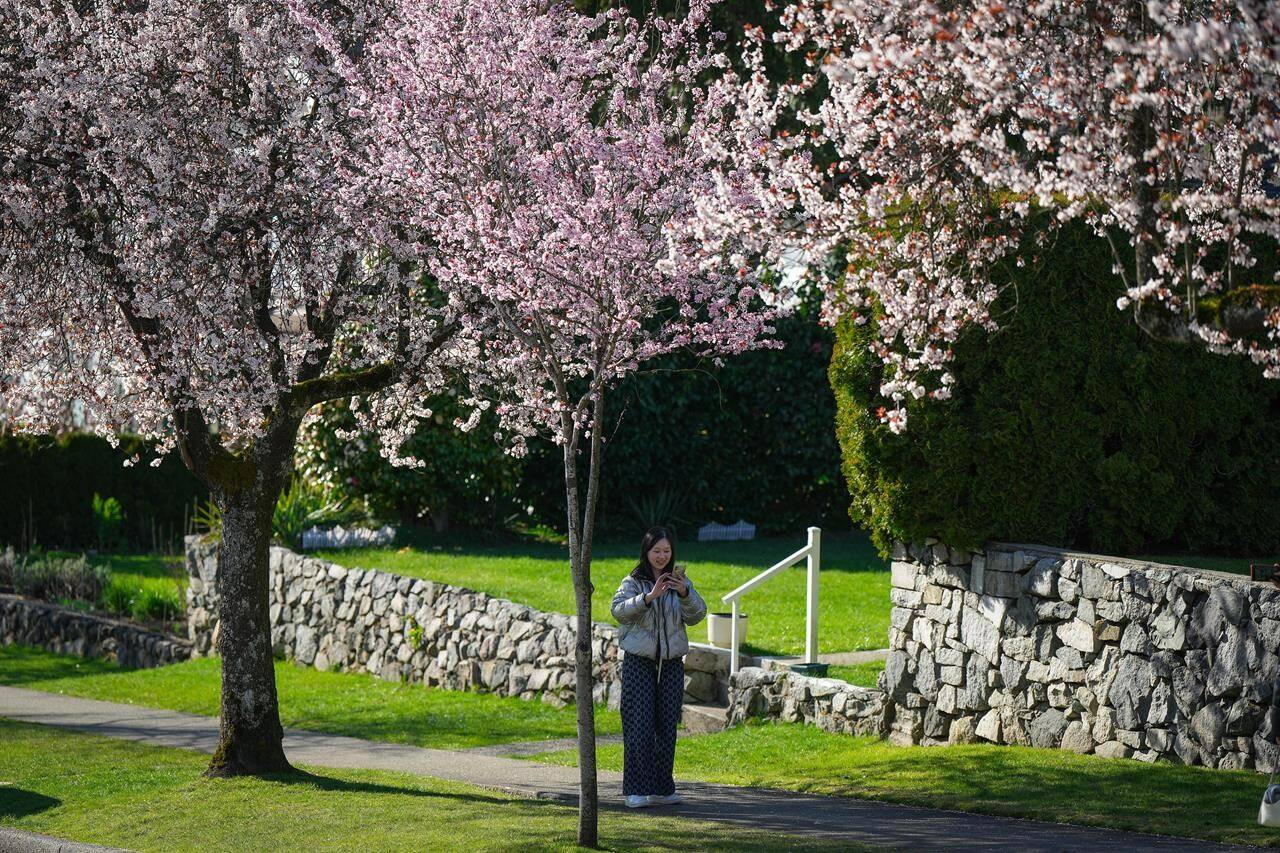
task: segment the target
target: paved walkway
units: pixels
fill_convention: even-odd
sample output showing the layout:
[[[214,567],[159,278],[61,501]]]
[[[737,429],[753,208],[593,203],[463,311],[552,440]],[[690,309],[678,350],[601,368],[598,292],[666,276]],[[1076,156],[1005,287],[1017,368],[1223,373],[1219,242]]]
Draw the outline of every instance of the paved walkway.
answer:
[[[680,784],[686,803],[648,811],[763,830],[916,851],[1004,851],[1010,848],[1038,853],[1108,849],[1132,851],[1206,851],[1249,850],[1191,840],[911,807],[872,801],[688,782]],[[284,747],[295,764],[397,771],[468,783],[528,797],[577,803],[577,769],[483,754],[429,749],[288,729]],[[156,745],[212,752],[218,739],[217,721],[213,718],[0,686],[0,717],[67,728]],[[601,801],[604,808],[621,808],[621,773],[599,773]]]
[[[471,755],[481,755],[523,757],[576,749],[577,745],[577,738],[561,738],[556,739],[506,743],[466,748],[459,751]],[[623,742],[622,734],[597,735],[597,744],[617,744]]]

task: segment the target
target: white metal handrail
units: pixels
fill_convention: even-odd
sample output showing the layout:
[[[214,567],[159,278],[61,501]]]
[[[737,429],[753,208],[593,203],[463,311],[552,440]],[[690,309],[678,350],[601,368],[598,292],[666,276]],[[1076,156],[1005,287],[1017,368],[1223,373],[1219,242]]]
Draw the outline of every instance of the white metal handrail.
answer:
[[[802,559],[807,558],[806,627],[806,663],[818,663],[817,641],[818,629],[818,601],[821,531],[816,527],[809,527],[807,545],[722,597],[723,602],[732,603],[731,628],[731,660],[730,675],[736,674],[739,667],[739,600],[741,596],[782,571],[792,567]]]

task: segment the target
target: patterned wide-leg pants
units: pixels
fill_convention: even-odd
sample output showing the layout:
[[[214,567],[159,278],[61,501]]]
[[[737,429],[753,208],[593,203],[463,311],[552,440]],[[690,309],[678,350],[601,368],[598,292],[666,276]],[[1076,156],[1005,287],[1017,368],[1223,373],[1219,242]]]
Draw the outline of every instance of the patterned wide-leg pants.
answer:
[[[676,728],[681,716],[683,700],[683,660],[679,658],[662,661],[660,680],[657,661],[641,656],[624,653],[621,670],[621,713],[624,742],[624,768],[623,795],[671,795],[675,789],[672,773],[676,740]]]

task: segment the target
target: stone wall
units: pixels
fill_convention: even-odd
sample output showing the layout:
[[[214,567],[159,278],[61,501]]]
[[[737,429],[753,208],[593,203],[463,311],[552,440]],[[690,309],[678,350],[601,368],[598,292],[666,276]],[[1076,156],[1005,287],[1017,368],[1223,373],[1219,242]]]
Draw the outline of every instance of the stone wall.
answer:
[[[362,670],[386,678],[454,689],[477,689],[560,705],[572,699],[574,687],[574,630],[571,616],[548,613],[468,589],[371,570],[350,569],[278,548],[271,548],[269,585],[272,640],[275,654],[323,669]],[[189,635],[199,653],[208,654],[215,643],[217,616],[217,546],[188,536],[187,545]],[[727,699],[727,653],[701,648],[694,648],[686,658],[686,698],[700,703]],[[620,698],[618,632],[613,625],[595,623],[592,640],[596,701],[615,708]]]
[[[887,733],[890,708],[884,691],[855,686],[837,679],[805,677],[792,672],[754,667],[742,667],[734,677],[729,712],[729,724],[739,723],[753,717],[811,724],[829,732],[883,737]]]
[[[1030,546],[991,545],[981,554],[931,544],[896,548],[892,565],[890,653],[881,683],[892,699],[890,738],[899,743],[991,742],[1066,748],[1075,752],[1231,768],[1270,769],[1278,757],[1267,713],[1280,650],[1280,590],[1242,577]]]
[[[43,601],[0,593],[0,645],[16,644],[40,648],[56,653],[111,660],[126,668],[148,668],[186,660],[192,656],[192,645],[182,639],[150,631],[138,625],[84,613]]]

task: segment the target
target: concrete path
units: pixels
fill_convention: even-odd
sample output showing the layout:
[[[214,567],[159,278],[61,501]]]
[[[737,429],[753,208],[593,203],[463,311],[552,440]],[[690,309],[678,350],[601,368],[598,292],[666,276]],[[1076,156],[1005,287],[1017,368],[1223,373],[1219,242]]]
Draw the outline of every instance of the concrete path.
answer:
[[[725,823],[746,828],[829,839],[832,843],[861,842],[886,848],[919,851],[1025,851],[1047,853],[1109,849],[1132,851],[1208,851],[1249,850],[1183,839],[912,807],[857,799],[806,795],[780,791],[686,782],[679,787],[687,801],[679,806],[654,808],[652,812]],[[284,745],[291,761],[301,765],[392,770],[463,782],[524,796],[575,804],[577,797],[577,769],[469,752],[445,751],[288,729]],[[0,717],[66,728],[156,745],[212,752],[218,739],[217,721],[213,718],[0,686]],[[599,773],[601,802],[605,808],[622,809],[620,773]]]
[[[22,831],[0,826],[0,853],[116,853],[121,849],[71,841],[55,837]]]
[[[577,748],[577,738],[561,738],[557,739],[506,743],[466,748],[458,751],[471,755],[484,755],[518,757],[530,756],[575,749]],[[597,744],[617,744],[623,741],[622,734],[613,735],[597,735]]]

